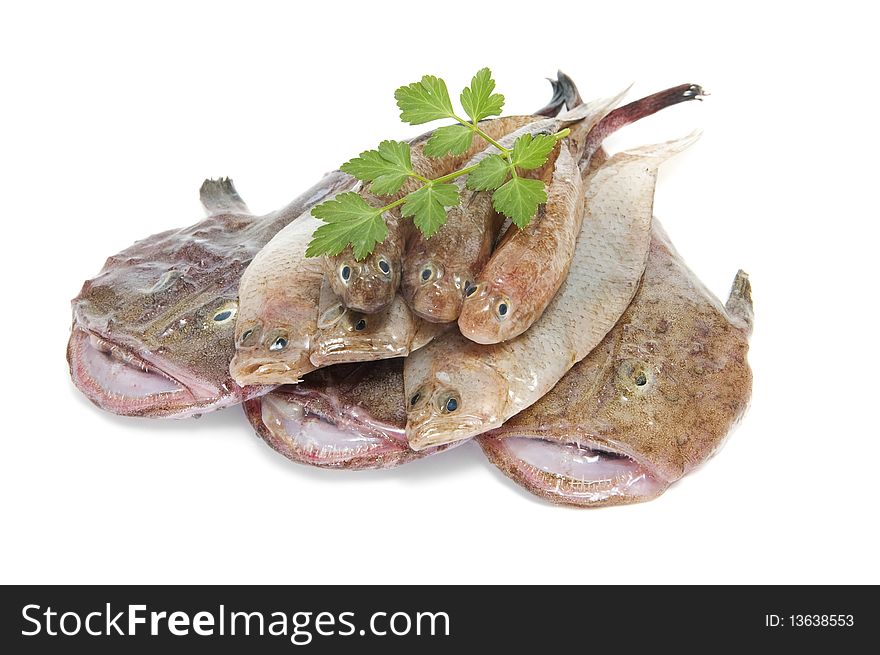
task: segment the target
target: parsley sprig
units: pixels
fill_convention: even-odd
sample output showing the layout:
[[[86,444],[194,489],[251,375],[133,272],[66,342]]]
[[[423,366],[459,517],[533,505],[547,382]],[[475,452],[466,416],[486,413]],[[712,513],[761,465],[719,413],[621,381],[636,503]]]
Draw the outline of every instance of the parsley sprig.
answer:
[[[509,217],[520,228],[527,226],[547,197],[544,181],[522,177],[518,171],[537,169],[545,164],[557,142],[570,133],[567,128],[549,136],[525,134],[517,138],[511,149],[505,147],[481,130],[479,122],[489,117],[501,115],[505,96],[495,92],[496,85],[488,68],[483,68],[474,75],[470,85],[460,93],[460,102],[467,119],[456,114],[445,82],[437,77],[425,74],[420,81],[398,88],[395,97],[402,121],[414,125],[451,118],[456,124],[436,128],[424,146],[424,155],[434,158],[464,154],[471,146],[476,135],[497,149],[498,153],[485,156],[478,163],[434,179],[423,177],[413,168],[410,143],[386,139],[375,149],[366,151],[342,165],[341,170],[366,183],[371,193],[378,196],[396,195],[410,178],[417,180],[418,188],[381,207],[373,207],[357,192],[343,193],[313,208],[312,214],[325,222],[315,232],[307,250],[307,256],[336,255],[350,245],[357,260],[363,260],[388,234],[383,214],[399,206],[401,216],[410,218],[426,238],[433,236],[446,222],[448,209],[460,204],[460,187],[450,182],[467,174],[466,188],[476,191],[492,192],[494,210]]]

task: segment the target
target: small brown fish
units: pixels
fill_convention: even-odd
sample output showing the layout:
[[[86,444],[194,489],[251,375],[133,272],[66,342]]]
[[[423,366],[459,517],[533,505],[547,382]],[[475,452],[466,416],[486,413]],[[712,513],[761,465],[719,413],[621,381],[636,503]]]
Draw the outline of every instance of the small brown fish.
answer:
[[[276,451],[296,462],[326,468],[367,469],[390,468],[445,450],[448,446],[415,452],[408,447],[404,433],[406,417],[401,359],[390,359],[372,363],[341,365],[314,371],[299,384],[280,387],[266,395],[247,401],[244,406],[246,414],[257,433]]]
[[[749,277],[740,270],[724,307],[688,269],[656,221],[649,258],[640,290],[618,323],[597,348],[570,370],[548,394],[499,428],[477,439],[491,462],[528,491],[557,503],[587,507],[639,502],[656,497],[670,485],[714,454],[747,407],[753,378],[747,361],[748,339],[754,322]]]
[[[238,305],[237,299],[240,277],[254,256],[279,230],[318,203],[353,185],[355,180],[338,171],[329,174],[283,209],[258,217],[251,214],[229,179],[204,181],[200,198],[209,216],[192,226],[151,235],[108,259],[98,276],[85,282],[79,295],[72,301],[73,323],[67,354],[72,378],[78,389],[100,408],[122,415],[166,417],[185,417],[242,402],[246,398],[267,391],[264,387],[240,387],[229,375],[229,362],[234,352],[233,334]]]
[[[367,314],[346,308],[333,292],[325,278],[321,293],[316,334],[311,339],[311,363],[318,368],[334,364],[360,362],[406,356],[411,352],[425,345],[445,328],[439,325],[429,323],[414,315],[398,293],[389,306],[377,313]]]

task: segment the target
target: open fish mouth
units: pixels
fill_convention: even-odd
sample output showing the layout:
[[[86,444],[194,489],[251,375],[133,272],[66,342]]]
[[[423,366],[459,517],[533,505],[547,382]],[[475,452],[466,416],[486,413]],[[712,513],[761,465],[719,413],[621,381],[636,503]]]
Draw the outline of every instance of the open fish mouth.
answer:
[[[327,468],[367,469],[390,468],[447,449],[443,447],[417,452],[410,449],[405,438],[404,429],[375,419],[365,410],[359,407],[344,407],[333,397],[325,393],[288,386],[280,390],[246,402],[244,406],[246,414],[259,435],[275,450],[296,462]]]
[[[649,466],[633,457],[597,442],[560,441],[511,433],[502,437],[485,435],[477,439],[491,462],[515,482],[532,492],[556,503],[584,507],[594,507],[641,502],[654,499],[670,485]]]
[[[78,326],[74,326],[69,340],[67,354],[72,378],[77,387],[94,403],[103,409],[120,415],[137,416],[168,416],[183,417],[204,412],[220,400],[219,392],[186,382],[170,374],[152,362],[111,340]]]

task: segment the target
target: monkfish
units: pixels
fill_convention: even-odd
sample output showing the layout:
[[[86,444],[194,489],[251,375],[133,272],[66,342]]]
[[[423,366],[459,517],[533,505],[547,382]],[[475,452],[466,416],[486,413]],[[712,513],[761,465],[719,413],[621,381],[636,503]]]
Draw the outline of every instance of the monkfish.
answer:
[[[499,427],[477,439],[490,460],[509,477],[533,493],[557,503],[589,507],[646,501],[661,494],[667,487],[714,454],[747,407],[753,378],[747,361],[748,339],[754,322],[749,277],[742,271],[737,273],[726,305],[722,305],[688,269],[655,219],[647,267],[639,291],[614,328],[590,354],[572,368],[546,396]]]
[[[97,277],[86,282],[73,302],[73,325],[67,353],[72,378],[77,387],[100,408],[126,416],[185,417],[236,404],[272,387],[240,387],[229,375],[229,363],[235,351],[233,337],[238,307],[238,287],[242,273],[259,250],[282,228],[315,205],[356,183],[349,175],[333,171],[284,208],[261,217],[252,215],[229,179],[206,180],[199,195],[209,217],[191,226],[153,235],[110,257]]]
[[[365,469],[390,468],[448,449],[448,445],[415,452],[408,447],[404,431],[406,421],[402,359],[394,358],[367,363],[338,365],[311,372],[299,384],[282,386],[266,395],[245,402],[244,407],[247,416],[257,433],[276,451],[296,462],[326,468]]]

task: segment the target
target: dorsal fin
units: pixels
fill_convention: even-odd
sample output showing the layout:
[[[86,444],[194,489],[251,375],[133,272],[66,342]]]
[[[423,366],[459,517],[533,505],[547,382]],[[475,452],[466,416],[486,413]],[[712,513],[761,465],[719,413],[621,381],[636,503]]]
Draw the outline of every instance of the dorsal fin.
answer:
[[[748,334],[751,334],[753,326],[754,314],[749,276],[743,270],[739,270],[733,282],[729,297],[726,303],[725,307],[729,315],[743,323]]]
[[[560,113],[563,107],[570,110],[583,102],[576,86],[571,78],[561,71],[557,71],[557,79],[548,78],[553,90],[553,95],[549,103],[544,107],[535,112],[535,115],[553,117]]]
[[[200,187],[200,200],[208,215],[213,215],[226,213],[249,214],[249,209],[236,190],[231,178],[226,177],[215,179],[206,179]]]

